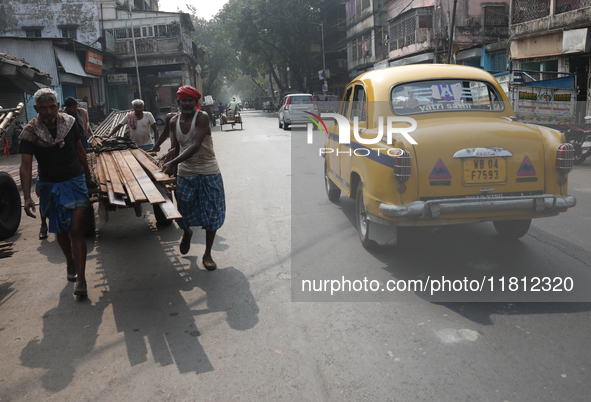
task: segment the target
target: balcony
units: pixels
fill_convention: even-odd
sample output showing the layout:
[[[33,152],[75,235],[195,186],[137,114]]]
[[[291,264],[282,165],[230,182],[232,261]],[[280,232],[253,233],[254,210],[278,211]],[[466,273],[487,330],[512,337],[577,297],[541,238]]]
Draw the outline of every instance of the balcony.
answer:
[[[139,38],[135,40],[136,44],[136,51],[138,55],[144,55],[156,53],[160,55],[185,53],[186,54],[192,54],[192,48],[190,42],[179,36],[172,36],[169,37]],[[115,40],[115,54],[119,56],[133,56],[134,52],[133,45],[133,39]]]
[[[522,34],[524,30],[531,31],[536,31],[569,28],[583,26],[588,26],[589,17],[591,14],[591,0],[557,0],[553,3],[549,0],[513,0],[512,5],[512,15],[511,26],[517,35]],[[518,28],[514,26],[518,24],[526,24],[526,26]],[[554,8],[550,7],[554,3]]]

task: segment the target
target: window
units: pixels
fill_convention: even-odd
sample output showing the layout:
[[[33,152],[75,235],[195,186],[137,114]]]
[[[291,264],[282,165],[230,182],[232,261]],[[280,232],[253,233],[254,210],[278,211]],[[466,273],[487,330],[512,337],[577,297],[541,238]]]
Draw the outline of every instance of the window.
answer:
[[[25,36],[29,38],[37,38],[42,37],[42,31],[44,27],[42,26],[23,26],[22,29],[25,33]]]
[[[41,29],[27,29],[26,31],[25,29],[26,35],[26,37],[33,38],[37,38],[42,37],[41,33]]]
[[[153,31],[153,27],[151,26],[143,26],[142,28],[141,26],[142,37],[152,37],[154,36]]]
[[[364,87],[360,85],[356,85],[355,88],[351,110],[349,118],[351,122],[354,120],[354,117],[357,117],[359,122],[366,122],[367,106],[367,101],[365,95]]]
[[[408,83],[396,86],[391,92],[391,109],[398,115],[407,115],[438,112],[475,111],[500,111],[504,110],[502,98],[495,88],[489,83],[482,81],[455,79],[444,79],[442,80],[433,80]]]
[[[154,25],[155,36],[167,36],[167,26],[165,25],[156,25],[155,27]]]
[[[126,39],[127,37],[127,28],[116,28],[118,29],[114,29],[114,36],[116,40]]]
[[[353,87],[349,87],[346,92],[345,98],[344,99],[344,103],[343,101],[342,106],[341,113],[340,114],[347,118],[348,114],[349,104],[350,103],[352,91]]]
[[[67,28],[61,28],[62,37],[76,40],[77,38],[77,28],[73,27],[69,27]]]
[[[505,7],[501,5],[502,6],[484,6],[484,25],[491,27],[508,27],[508,12],[505,11]]]
[[[390,22],[390,32],[389,37],[392,44],[391,50],[399,49],[417,42],[416,34],[417,30],[430,29],[433,27],[433,7],[426,7],[424,8],[419,8],[408,11],[397,17]],[[426,40],[426,36],[423,32],[419,32],[420,35],[419,42]]]
[[[490,71],[493,72],[499,72],[506,71],[507,67],[507,56],[506,52],[501,52],[499,53],[489,54],[490,60]]]

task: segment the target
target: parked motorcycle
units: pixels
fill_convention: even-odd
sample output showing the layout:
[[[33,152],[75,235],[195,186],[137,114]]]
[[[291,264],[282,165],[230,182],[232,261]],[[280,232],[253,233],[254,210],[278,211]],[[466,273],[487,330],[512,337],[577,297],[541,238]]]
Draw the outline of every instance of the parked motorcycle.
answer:
[[[591,154],[591,127],[581,125],[564,123],[560,127],[561,131],[564,133],[566,142],[570,143],[574,146],[575,156],[574,164],[578,165],[583,163]],[[591,116],[586,116],[585,120],[587,124],[591,123]]]

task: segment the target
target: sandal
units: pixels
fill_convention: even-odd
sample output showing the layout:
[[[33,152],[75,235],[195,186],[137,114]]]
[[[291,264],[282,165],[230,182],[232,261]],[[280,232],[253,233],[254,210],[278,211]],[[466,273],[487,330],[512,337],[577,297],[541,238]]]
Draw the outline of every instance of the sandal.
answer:
[[[47,239],[48,237],[48,228],[42,226],[40,229],[39,234],[39,238],[40,240]]]
[[[186,231],[183,235],[180,244],[180,253],[184,255],[187,254],[190,248],[191,243],[190,243],[192,236],[193,233],[191,229],[189,229],[189,233],[187,237]]]
[[[202,262],[204,266],[208,271],[212,271],[216,269],[217,269],[217,265],[213,260],[211,256],[208,257],[204,256],[202,260]]]

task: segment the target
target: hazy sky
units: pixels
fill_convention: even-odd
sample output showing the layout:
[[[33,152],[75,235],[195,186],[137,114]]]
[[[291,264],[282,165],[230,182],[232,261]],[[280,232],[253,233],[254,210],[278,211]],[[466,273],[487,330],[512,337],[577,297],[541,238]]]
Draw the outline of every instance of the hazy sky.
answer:
[[[197,10],[197,15],[202,18],[209,20],[219,11],[228,0],[164,0],[160,0],[160,10],[170,12],[178,12],[176,11],[188,12],[186,5],[188,3],[196,6]]]

